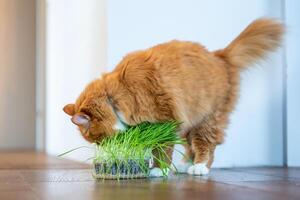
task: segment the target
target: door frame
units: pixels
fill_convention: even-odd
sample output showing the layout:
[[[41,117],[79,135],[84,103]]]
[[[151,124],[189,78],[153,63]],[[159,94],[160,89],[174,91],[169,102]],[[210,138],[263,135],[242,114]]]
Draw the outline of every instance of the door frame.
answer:
[[[46,42],[46,36],[47,8],[46,10],[47,4],[47,0],[36,0],[36,50],[37,48],[36,55],[36,139],[35,137],[36,143],[36,150],[44,152],[45,151],[46,137]]]

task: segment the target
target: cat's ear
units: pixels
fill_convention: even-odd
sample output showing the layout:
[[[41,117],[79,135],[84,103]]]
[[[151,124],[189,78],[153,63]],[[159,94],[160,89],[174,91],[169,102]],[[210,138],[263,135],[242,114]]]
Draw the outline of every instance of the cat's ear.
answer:
[[[75,113],[75,105],[73,104],[66,104],[68,105],[64,106],[63,111],[67,114],[71,116],[73,116]]]
[[[88,128],[89,126],[90,121],[90,117],[87,115],[83,113],[76,113],[71,119],[71,121],[75,124],[79,126],[84,126],[82,127]]]

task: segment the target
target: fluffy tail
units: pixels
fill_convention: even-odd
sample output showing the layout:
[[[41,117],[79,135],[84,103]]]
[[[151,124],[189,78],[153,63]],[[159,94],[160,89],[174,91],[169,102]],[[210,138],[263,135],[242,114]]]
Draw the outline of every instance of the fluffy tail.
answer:
[[[265,56],[269,52],[276,49],[280,45],[282,41],[282,37],[284,32],[284,26],[280,22],[270,19],[262,18],[254,21],[234,40],[224,49],[216,51],[215,54],[221,57],[232,65],[241,69],[245,69],[248,66],[254,63]]]

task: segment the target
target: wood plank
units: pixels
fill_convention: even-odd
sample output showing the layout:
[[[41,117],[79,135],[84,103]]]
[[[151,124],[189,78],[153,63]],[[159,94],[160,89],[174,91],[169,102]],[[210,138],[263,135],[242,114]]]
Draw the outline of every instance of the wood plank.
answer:
[[[236,200],[246,199],[244,200],[263,199],[282,200],[282,196],[257,190],[209,181],[205,181],[198,178],[189,179],[187,175],[185,178],[168,180],[158,179],[139,180],[111,181],[101,181],[95,182],[91,181],[83,182],[46,182],[32,183],[33,189],[40,199],[63,199],[67,198],[74,199],[120,199],[124,200],[139,199],[141,200],[146,199],[170,199],[174,200],[179,199],[209,199]]]
[[[277,177],[281,177],[289,180],[300,181],[300,168],[294,167],[285,168],[281,167],[250,167],[248,168],[235,168],[232,170],[245,172],[253,174],[262,174],[268,176]]]
[[[248,181],[263,181],[278,180],[282,180],[282,177],[269,176],[262,173],[258,174],[252,173],[248,173],[247,171],[243,171],[228,169],[212,169],[209,174],[208,176],[204,176],[203,179],[208,180],[225,183],[229,182],[233,182],[233,181],[237,182]]]
[[[85,169],[89,167],[89,165],[82,163],[69,160],[66,159],[53,156],[48,156],[43,153],[34,152],[30,151],[8,151],[10,152],[1,151],[0,154],[0,169],[61,169],[59,168],[68,169]]]
[[[32,190],[31,185],[30,185],[23,179],[18,171],[2,170],[0,170],[0,199],[7,200],[13,199],[32,200],[37,199],[37,197],[33,191]]]
[[[118,181],[114,180],[94,180],[91,175],[90,165],[80,163],[39,153],[27,152],[0,152],[0,199],[104,199],[120,199],[125,200],[130,199],[170,199],[174,200],[181,199],[209,199],[236,200],[247,199],[251,200],[256,199],[270,199],[274,200],[291,199],[300,199],[300,181],[299,183],[300,172],[300,168],[243,168],[221,169],[213,169],[208,176],[173,175],[166,179],[160,178],[144,179],[122,180]]]
[[[0,191],[0,198],[4,200],[37,200],[39,199],[33,191],[29,190],[26,190],[22,191]]]
[[[17,171],[11,172],[13,171],[6,171],[0,170],[0,191],[9,191],[30,190],[30,187],[26,182],[21,176],[19,172]]]
[[[74,169],[70,170],[62,169],[52,169],[44,170],[39,169],[35,170],[22,170],[19,172],[23,178],[25,180],[30,183],[35,182],[72,182],[91,181],[95,181],[95,180],[92,176],[91,169]]]
[[[247,181],[243,182],[233,182],[229,184],[255,189],[261,191],[265,191],[265,192],[277,194],[285,198],[282,199],[295,199],[299,200],[300,196],[300,184],[299,182],[285,181]]]

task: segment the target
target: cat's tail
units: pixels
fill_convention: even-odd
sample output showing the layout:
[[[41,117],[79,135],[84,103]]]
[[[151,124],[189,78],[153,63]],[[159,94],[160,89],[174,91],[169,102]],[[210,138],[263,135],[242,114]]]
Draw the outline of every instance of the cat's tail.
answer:
[[[283,35],[285,29],[283,24],[273,19],[262,18],[254,21],[235,39],[225,48],[221,50],[214,52],[214,54],[222,58],[226,61],[231,65],[240,69],[245,69],[250,65],[254,63],[265,56],[269,52],[275,50],[281,44]]]

